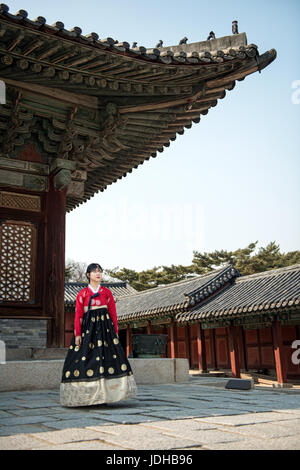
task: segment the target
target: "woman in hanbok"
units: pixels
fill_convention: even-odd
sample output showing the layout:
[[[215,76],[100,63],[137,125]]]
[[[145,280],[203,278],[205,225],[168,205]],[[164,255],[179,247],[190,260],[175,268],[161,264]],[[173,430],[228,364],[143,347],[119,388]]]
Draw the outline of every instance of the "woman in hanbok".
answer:
[[[138,392],[130,364],[120,343],[118,336],[117,314],[114,300],[111,290],[99,284],[102,278],[103,269],[99,264],[93,263],[87,267],[86,275],[90,284],[79,292],[76,299],[76,308],[74,326],[74,334],[64,363],[60,388],[60,404],[67,407],[84,406],[121,401],[133,396]]]

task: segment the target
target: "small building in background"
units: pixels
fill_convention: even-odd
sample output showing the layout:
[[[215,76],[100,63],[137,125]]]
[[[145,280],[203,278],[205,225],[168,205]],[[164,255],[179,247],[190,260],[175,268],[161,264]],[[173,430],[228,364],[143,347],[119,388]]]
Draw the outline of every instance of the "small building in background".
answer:
[[[279,383],[284,383],[288,380],[300,380],[300,265],[296,265],[245,276],[241,276],[237,269],[230,264],[203,275],[125,296],[120,296],[117,303],[117,310],[120,335],[126,345],[127,355],[132,351],[132,334],[162,333],[168,334],[167,357],[183,357],[189,360],[190,369],[202,371],[213,370],[228,370],[235,377],[240,377],[241,370],[261,373],[276,377]],[[295,347],[299,348],[298,361]]]

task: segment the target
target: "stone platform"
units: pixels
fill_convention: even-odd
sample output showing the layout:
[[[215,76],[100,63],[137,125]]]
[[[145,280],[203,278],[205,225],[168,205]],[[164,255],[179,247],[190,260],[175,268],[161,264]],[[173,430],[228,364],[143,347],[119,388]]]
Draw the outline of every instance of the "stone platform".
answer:
[[[13,391],[32,390],[55,389],[59,388],[61,378],[64,359],[34,359],[30,360],[12,360],[8,361],[4,364],[0,364],[0,391]],[[145,359],[139,358],[131,358],[129,360],[137,384],[164,384],[189,381],[189,367],[188,360],[179,358],[174,359],[168,358],[149,358]]]
[[[159,451],[173,451],[180,454],[182,450],[186,451],[185,455],[190,455],[194,450],[192,469],[198,463],[196,450],[300,450],[300,391],[268,389],[234,390],[225,390],[225,384],[228,379],[224,377],[190,377],[187,382],[161,385],[139,385],[136,397],[117,403],[74,408],[60,407],[59,390],[44,390],[9,392],[0,392],[0,450],[99,450],[108,451],[105,455],[113,457],[114,453],[124,451],[129,456],[138,455],[134,451],[147,450],[149,454],[141,456],[141,460],[146,459],[150,467],[150,458]],[[96,455],[100,463],[107,464],[101,453]],[[199,458],[203,464],[204,451]],[[211,453],[206,457],[211,460]]]

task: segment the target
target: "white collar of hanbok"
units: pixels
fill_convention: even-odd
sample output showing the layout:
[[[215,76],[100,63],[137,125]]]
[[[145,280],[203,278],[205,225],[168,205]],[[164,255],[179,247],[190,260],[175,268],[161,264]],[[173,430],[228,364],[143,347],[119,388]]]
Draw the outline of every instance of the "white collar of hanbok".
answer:
[[[90,285],[92,284],[89,284],[88,287],[95,293],[97,293],[98,292],[101,285],[102,284],[99,284],[96,290]]]

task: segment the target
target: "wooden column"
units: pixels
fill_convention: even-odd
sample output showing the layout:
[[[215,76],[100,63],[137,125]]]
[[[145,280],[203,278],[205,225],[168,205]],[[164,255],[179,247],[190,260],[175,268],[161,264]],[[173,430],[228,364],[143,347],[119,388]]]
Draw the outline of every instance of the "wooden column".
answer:
[[[206,352],[205,347],[205,342],[204,331],[201,327],[200,321],[197,325],[197,349],[198,363],[198,367],[199,371],[206,372],[207,372]]]
[[[242,340],[243,354],[245,370],[248,371],[247,350],[246,352],[246,341],[245,332],[243,326],[241,326],[241,336]]]
[[[126,356],[128,357],[132,350],[132,328],[128,325],[127,324],[126,333]]]
[[[211,359],[213,370],[218,370],[217,364],[216,345],[215,334],[215,330],[213,329],[209,329],[209,333],[211,352]]]
[[[276,319],[272,321],[272,326],[273,344],[275,361],[277,378],[278,383],[282,384],[287,382],[287,378],[286,367],[284,361],[284,355],[282,337],[282,329],[280,321]]]
[[[184,335],[185,347],[186,355],[185,353],[187,360],[188,358],[189,364],[190,369],[191,367],[191,363],[190,346],[189,330],[189,326],[188,324],[184,326]]]
[[[48,322],[47,347],[64,347],[64,294],[65,272],[65,224],[66,202],[66,189],[59,191],[54,189],[52,176],[49,179],[49,191],[45,193],[45,248],[44,285],[43,308],[45,316],[54,318]]]
[[[151,321],[148,321],[147,324],[147,334],[152,334],[152,328]]]
[[[170,325],[170,352],[171,358],[175,358],[176,356],[176,340],[175,325],[174,321],[172,318]]]
[[[257,329],[257,335],[258,351],[258,355],[259,361],[258,370],[261,371],[262,371],[262,359],[261,348],[260,333],[260,329]]]
[[[238,330],[236,326],[229,326],[228,328],[229,344],[230,357],[232,373],[233,377],[240,378],[240,365],[239,361],[238,340]]]
[[[189,350],[190,364],[190,368],[193,368],[193,351],[192,336],[192,332],[193,330],[191,325],[189,323],[188,325],[188,346]]]

